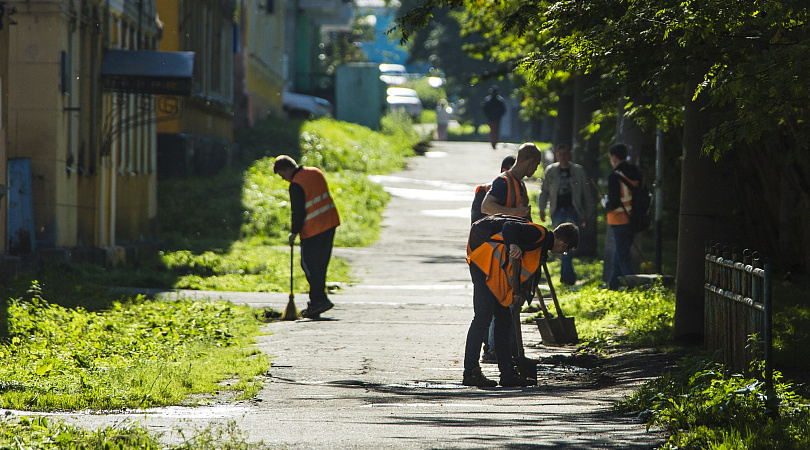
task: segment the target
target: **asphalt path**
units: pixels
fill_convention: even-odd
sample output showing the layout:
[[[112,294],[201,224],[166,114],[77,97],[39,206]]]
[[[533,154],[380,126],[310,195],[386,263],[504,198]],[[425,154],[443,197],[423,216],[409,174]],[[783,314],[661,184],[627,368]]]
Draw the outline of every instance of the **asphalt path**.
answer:
[[[393,448],[554,448],[577,449],[610,448],[654,448],[662,443],[662,433],[648,430],[637,419],[612,413],[612,405],[650,374],[639,371],[637,359],[631,357],[608,373],[593,374],[586,369],[541,365],[538,387],[481,389],[461,386],[464,341],[472,315],[472,289],[464,256],[469,225],[469,209],[475,185],[493,180],[505,155],[516,153],[517,144],[504,144],[493,150],[485,143],[435,143],[426,155],[411,158],[406,169],[393,175],[373,177],[393,196],[384,216],[381,238],[368,248],[336,248],[334,254],[351,262],[358,283],[341,288],[330,296],[336,306],[317,320],[270,322],[256,345],[273,359],[263,390],[251,401],[213,403],[207,406],[162,408],[104,414],[86,412],[57,415],[71,423],[92,427],[138,423],[160,433],[167,442],[180,442],[179,428],[187,435],[197,429],[232,422],[251,442],[261,441],[271,447],[296,449]],[[182,292],[186,295],[226,299],[236,303],[284,310],[288,294]],[[527,356],[537,358],[571,354],[573,347],[543,347],[536,325],[522,325]],[[483,364],[484,374],[497,379],[497,367]],[[306,303],[306,294],[295,295],[299,309]]]

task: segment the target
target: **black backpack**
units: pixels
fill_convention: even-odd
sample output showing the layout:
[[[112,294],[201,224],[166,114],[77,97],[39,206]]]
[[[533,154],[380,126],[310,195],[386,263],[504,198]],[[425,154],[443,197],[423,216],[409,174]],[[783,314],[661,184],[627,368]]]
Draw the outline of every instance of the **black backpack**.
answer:
[[[499,214],[496,214],[483,217],[474,223],[470,230],[468,243],[471,251],[476,249],[484,243],[489,241],[492,236],[500,232],[506,222],[520,222],[524,223],[529,222],[524,218]]]
[[[625,212],[630,216],[630,224],[636,233],[648,230],[651,224],[651,214],[652,196],[646,184],[646,180],[643,176],[637,186],[632,186],[626,178],[620,176],[620,180],[625,183],[630,190],[632,194],[631,204],[632,208],[632,213],[628,213],[625,208]]]

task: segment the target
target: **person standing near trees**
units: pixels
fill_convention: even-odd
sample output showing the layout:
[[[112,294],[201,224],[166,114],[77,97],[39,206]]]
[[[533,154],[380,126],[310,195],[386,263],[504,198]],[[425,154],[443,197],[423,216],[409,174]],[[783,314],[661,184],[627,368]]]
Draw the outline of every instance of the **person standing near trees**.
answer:
[[[524,218],[531,221],[531,209],[525,184],[523,178],[533,175],[542,160],[542,155],[536,144],[527,142],[519,147],[515,163],[508,171],[504,172],[493,181],[490,189],[485,196],[480,210],[486,215],[501,214]]]
[[[438,101],[436,109],[436,121],[437,125],[436,136],[438,141],[446,141],[448,138],[448,128],[452,110],[450,108],[447,102],[447,100],[442,98]]]
[[[500,123],[502,118],[506,112],[506,104],[504,98],[499,95],[499,91],[498,86],[494,85],[489,88],[489,95],[484,100],[483,107],[483,111],[487,119],[490,131],[489,132],[489,140],[493,150],[496,148],[500,134]]]
[[[539,215],[542,222],[546,220],[545,210],[547,203],[553,227],[566,222],[570,222],[584,227],[586,223],[587,212],[593,203],[593,199],[588,189],[589,187],[587,175],[583,166],[571,162],[572,156],[571,147],[567,144],[557,144],[555,152],[557,162],[550,165],[546,168],[538,197]],[[561,271],[560,282],[567,285],[574,285],[578,277],[573,266],[572,256],[566,253],[560,257],[561,263]]]
[[[287,155],[279,155],[274,162],[274,172],[290,183],[289,190],[291,209],[291,231],[288,237],[289,245],[293,246],[297,235],[300,235],[301,265],[310,286],[308,307],[301,313],[303,317],[316,318],[334,306],[327,296],[326,289],[326,278],[328,266],[331,256],[336,227],[340,225],[339,216],[322,171],[313,167],[299,166],[293,158]]]
[[[608,279],[608,286],[612,291],[619,288],[619,277],[635,274],[632,259],[631,248],[635,234],[630,222],[630,214],[632,214],[632,193],[631,186],[638,186],[642,178],[640,170],[635,166],[627,161],[628,150],[626,145],[622,143],[615,143],[609,149],[610,162],[613,169],[608,177],[608,193],[602,200],[602,204],[607,210],[607,223],[613,233],[614,243],[610,273]]]

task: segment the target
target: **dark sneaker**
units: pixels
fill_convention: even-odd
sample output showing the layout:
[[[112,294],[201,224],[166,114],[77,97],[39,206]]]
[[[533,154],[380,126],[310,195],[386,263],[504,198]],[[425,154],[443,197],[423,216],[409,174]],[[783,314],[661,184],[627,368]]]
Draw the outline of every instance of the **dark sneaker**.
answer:
[[[320,318],[320,314],[311,314],[309,311],[309,309],[305,309],[301,311],[301,316],[305,318],[314,319],[316,319]]]
[[[305,317],[311,318],[315,318],[319,317],[322,313],[327,311],[333,308],[334,304],[328,300],[323,301],[325,302],[320,302],[313,305],[311,304],[307,307]]]
[[[492,364],[497,363],[497,358],[495,353],[493,349],[492,351],[488,351],[483,353],[482,357],[481,362],[484,363]]]
[[[510,375],[500,376],[500,385],[503,387],[519,387],[534,386],[536,385],[536,381],[532,379],[524,377],[515,373]]]
[[[479,368],[469,375],[463,377],[462,384],[466,386],[482,387],[495,387],[498,383],[485,377]]]

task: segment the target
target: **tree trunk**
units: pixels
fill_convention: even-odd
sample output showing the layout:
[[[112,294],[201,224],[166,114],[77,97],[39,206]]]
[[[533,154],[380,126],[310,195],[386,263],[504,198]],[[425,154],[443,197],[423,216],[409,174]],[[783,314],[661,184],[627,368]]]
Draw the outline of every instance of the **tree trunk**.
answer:
[[[555,146],[562,143],[573,145],[574,129],[574,95],[571,93],[561,93],[559,97],[557,108],[557,115],[554,129],[554,133],[552,143]]]
[[[692,101],[694,89],[703,79],[703,73],[697,70],[687,88],[687,99],[684,117],[683,146],[676,283],[676,307],[674,321],[674,338],[686,342],[700,342],[703,336],[704,308],[704,245],[709,240],[721,242],[731,235],[731,211],[733,204],[733,175],[730,162],[725,160],[717,162],[702,152],[703,137],[713,124],[712,110],[707,107],[707,97],[705,93]]]
[[[575,80],[573,110],[573,160],[583,166],[589,178],[595,179],[600,176],[598,161],[599,151],[599,141],[597,137],[587,138],[582,130],[591,123],[592,115],[600,106],[597,94],[591,92],[591,88],[595,87],[598,81],[598,76],[593,74],[577,76]],[[584,256],[596,256],[598,247],[596,226],[597,214],[596,201],[594,201],[591,210],[587,212],[586,217],[587,226],[580,230],[580,242],[577,251],[577,255]],[[595,198],[596,194],[590,189],[590,194]]]

